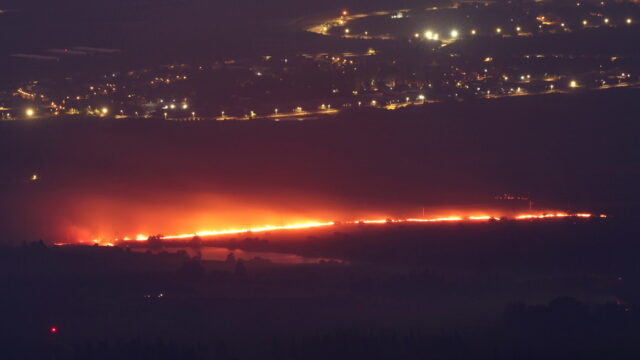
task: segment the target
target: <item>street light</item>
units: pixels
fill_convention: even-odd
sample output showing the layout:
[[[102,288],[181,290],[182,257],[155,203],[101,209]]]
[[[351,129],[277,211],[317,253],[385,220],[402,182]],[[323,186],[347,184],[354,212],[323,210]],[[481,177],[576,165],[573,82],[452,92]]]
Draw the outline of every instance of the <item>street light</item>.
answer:
[[[454,31],[453,29],[450,33],[452,39],[453,37],[453,39],[457,38],[459,34],[457,30],[454,29]]]
[[[32,108],[28,108],[27,110],[26,108],[25,114],[27,117],[31,117],[34,116],[35,112]]]

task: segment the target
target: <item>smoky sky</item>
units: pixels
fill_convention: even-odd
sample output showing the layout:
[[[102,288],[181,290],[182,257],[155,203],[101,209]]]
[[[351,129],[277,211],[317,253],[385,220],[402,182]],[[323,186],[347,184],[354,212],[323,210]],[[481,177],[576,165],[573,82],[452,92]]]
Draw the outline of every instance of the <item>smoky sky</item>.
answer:
[[[628,100],[634,95],[616,91],[606,94],[584,94],[547,98],[545,107],[538,107],[539,98],[512,99],[498,103],[447,104],[398,112],[345,113],[337,118],[311,121],[175,122],[156,120],[68,120],[2,124],[2,227],[8,241],[86,236],[87,231],[123,235],[137,233],[187,232],[227,227],[263,225],[297,220],[337,220],[364,216],[417,216],[422,207],[461,208],[523,207],[527,204],[499,204],[492,198],[503,193],[531,196],[537,207],[584,211],[631,211],[639,196],[632,180],[637,178],[635,135],[637,127],[627,108],[638,106]],[[36,182],[28,180],[35,172],[41,178]]]

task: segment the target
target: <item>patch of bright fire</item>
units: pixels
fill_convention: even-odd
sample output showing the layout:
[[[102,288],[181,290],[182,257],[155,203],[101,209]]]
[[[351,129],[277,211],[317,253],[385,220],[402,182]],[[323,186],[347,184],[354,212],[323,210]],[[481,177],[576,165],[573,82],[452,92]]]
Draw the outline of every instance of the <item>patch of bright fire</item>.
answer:
[[[353,221],[339,222],[335,221],[327,222],[310,222],[278,226],[266,226],[243,229],[215,230],[202,231],[175,235],[159,236],[165,240],[188,240],[194,238],[194,236],[203,237],[211,237],[237,234],[289,230],[318,228],[346,224],[377,224],[426,223],[465,222],[481,222],[511,220],[521,221],[526,220],[541,220],[573,217],[580,218],[591,218],[596,216],[600,218],[605,218],[608,216],[604,214],[595,215],[588,213],[579,213],[555,212],[554,213],[522,214],[507,218],[487,215],[473,216],[454,216],[427,218],[388,219],[366,219]],[[148,241],[149,235],[139,234],[132,238],[127,237],[111,240],[95,239],[90,242],[96,244],[103,246],[113,246],[117,243],[121,243],[131,241]],[[60,242],[55,245],[63,245]]]

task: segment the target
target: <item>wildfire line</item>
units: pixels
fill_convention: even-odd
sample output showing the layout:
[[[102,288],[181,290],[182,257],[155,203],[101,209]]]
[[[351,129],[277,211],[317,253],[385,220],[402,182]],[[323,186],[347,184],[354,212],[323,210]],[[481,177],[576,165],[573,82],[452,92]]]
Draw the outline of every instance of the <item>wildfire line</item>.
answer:
[[[211,230],[174,235],[157,236],[164,240],[172,240],[191,239],[196,236],[201,237],[209,237],[240,234],[247,233],[256,233],[272,231],[287,230],[318,228],[332,226],[340,224],[381,224],[390,223],[394,224],[409,223],[430,223],[463,222],[500,221],[505,218],[487,215],[480,215],[476,216],[453,216],[429,218],[385,219],[366,219],[353,221],[337,222],[311,222],[278,226],[273,226],[269,225],[255,228],[220,230]],[[558,218],[574,217],[581,218],[590,218],[596,216],[589,213],[580,213],[554,212],[555,213],[521,214],[507,219],[519,221],[528,220],[540,220]],[[106,246],[112,246],[116,243],[121,243],[131,241],[146,241],[150,238],[148,235],[140,234],[133,239],[126,237],[109,241],[99,239],[95,239],[90,242]],[[601,218],[606,218],[606,215],[602,214],[597,216]]]

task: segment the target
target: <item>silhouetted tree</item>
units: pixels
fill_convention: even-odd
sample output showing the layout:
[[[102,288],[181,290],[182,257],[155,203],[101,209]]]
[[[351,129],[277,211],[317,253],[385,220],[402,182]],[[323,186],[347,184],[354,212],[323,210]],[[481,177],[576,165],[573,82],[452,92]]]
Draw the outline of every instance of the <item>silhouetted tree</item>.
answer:
[[[236,264],[236,260],[235,256],[233,252],[230,252],[227,256],[225,262],[229,265],[234,265]]]
[[[202,239],[198,235],[194,235],[190,242],[190,247],[198,249],[202,247]]]
[[[161,249],[163,246],[162,242],[163,235],[159,234],[155,235],[153,235],[148,237],[147,241],[148,241],[149,248],[154,249]]]
[[[238,277],[240,277],[244,278],[248,276],[248,273],[246,268],[242,259],[239,259],[236,263],[235,271],[235,275]]]
[[[205,273],[205,270],[201,263],[199,258],[193,258],[195,259],[190,259],[184,262],[179,270],[179,272],[181,275],[190,279],[198,279],[203,277]]]

